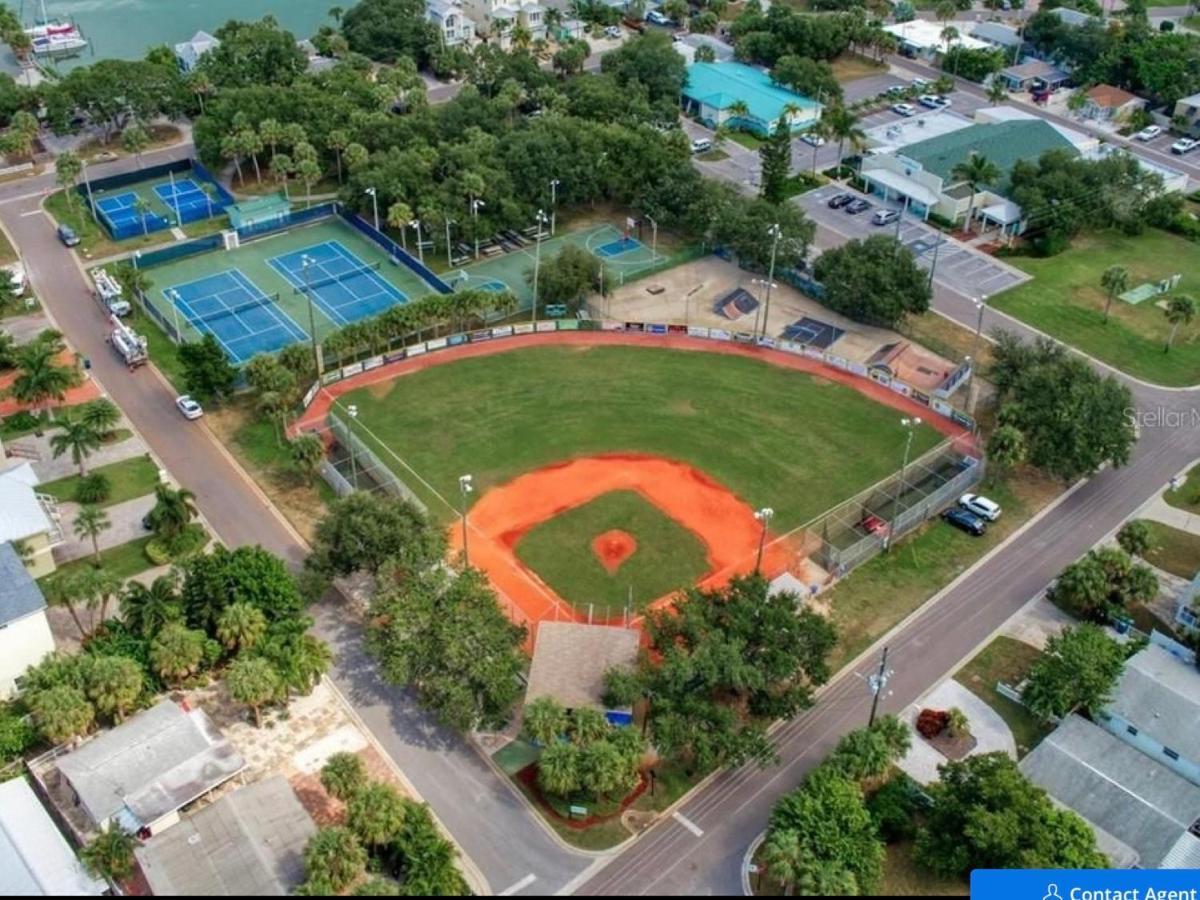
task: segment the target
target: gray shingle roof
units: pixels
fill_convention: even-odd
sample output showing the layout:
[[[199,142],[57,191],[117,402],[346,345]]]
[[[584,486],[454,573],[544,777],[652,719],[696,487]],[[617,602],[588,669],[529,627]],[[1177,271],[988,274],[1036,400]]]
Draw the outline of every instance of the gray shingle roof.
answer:
[[[122,816],[123,827],[148,825],[183,806],[231,778],[245,767],[245,761],[201,709],[186,711],[170,700],[163,701],[61,758],[57,764],[58,771],[69,780],[85,810],[98,825],[127,809],[134,822]]]
[[[288,895],[304,880],[303,849],[317,828],[283,775],[277,775],[235,791],[176,824],[135,851],[152,891],[159,896],[215,895],[234,896]]]
[[[0,544],[0,626],[6,625],[46,608],[46,601],[36,583],[25,567],[11,543]]]
[[[1115,736],[1078,716],[1070,716],[1020,763],[1021,770],[1048,793],[1098,827],[1137,851],[1141,868],[1158,868],[1180,839],[1200,817],[1200,789]]]
[[[552,697],[569,709],[602,707],[603,675],[610,667],[631,666],[636,662],[639,643],[639,631],[618,627],[565,623],[545,622],[539,625],[526,694],[527,703],[544,696]]]
[[[1193,666],[1183,663],[1160,646],[1150,645],[1129,660],[1109,709],[1155,740],[1187,757],[1200,759],[1200,673]]]

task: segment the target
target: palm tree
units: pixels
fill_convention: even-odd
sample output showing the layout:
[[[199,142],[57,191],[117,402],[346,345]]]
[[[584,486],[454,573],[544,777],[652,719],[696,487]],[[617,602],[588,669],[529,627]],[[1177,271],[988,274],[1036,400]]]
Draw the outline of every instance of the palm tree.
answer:
[[[239,185],[244,185],[244,178],[241,166],[242,146],[235,135],[227,135],[221,140],[220,151],[222,158],[230,160],[234,163]]]
[[[121,414],[119,409],[111,400],[102,397],[83,405],[78,412],[80,421],[94,430],[102,442],[112,438],[116,425],[121,421]]]
[[[256,176],[256,183],[261,183],[261,174],[258,157],[264,148],[263,140],[259,134],[251,128],[247,128],[238,132],[235,137],[235,142],[241,154],[250,155]]]
[[[526,706],[524,711],[523,734],[535,742],[545,747],[553,743],[567,731],[567,715],[565,709],[551,697],[541,697]]]
[[[362,758],[350,752],[343,751],[331,755],[320,771],[320,781],[326,792],[336,799],[347,802],[367,785],[368,779],[366,768]]]
[[[866,134],[859,126],[857,116],[839,104],[826,107],[822,120],[826,125],[829,135],[838,140],[838,164],[839,176],[843,162],[845,145],[848,141],[853,148],[860,148],[866,145]]]
[[[1125,267],[1120,265],[1114,265],[1107,268],[1101,276],[1101,285],[1107,294],[1104,316],[1105,324],[1108,320],[1111,305],[1115,296],[1128,290],[1129,272]]]
[[[130,630],[146,639],[151,639],[168,624],[180,622],[183,618],[183,611],[177,591],[178,579],[175,570],[158,577],[148,587],[134,580],[128,583],[120,599],[121,617]]]
[[[150,136],[143,127],[136,123],[126,128],[122,134],[122,147],[128,153],[134,154],[136,159],[138,168],[142,168],[142,153],[150,143]]]
[[[110,528],[112,524],[107,514],[98,506],[87,504],[82,506],[73,523],[74,530],[77,536],[90,539],[93,545],[94,557],[94,563],[98,568],[102,564],[98,539],[101,534]]]
[[[388,227],[399,230],[401,238],[402,247],[407,251],[406,238],[406,229],[414,217],[412,208],[401,200],[393,203],[388,207],[386,223]]]
[[[341,826],[327,826],[319,829],[306,845],[304,852],[306,880],[304,888],[319,888],[314,893],[325,894],[338,894],[362,876],[366,868],[367,854],[349,829]]]
[[[803,867],[804,859],[797,833],[789,829],[772,829],[762,847],[762,856],[763,864],[773,880],[779,883],[784,889],[785,896],[791,895]]]
[[[1008,89],[1004,83],[999,77],[994,75],[990,84],[987,90],[987,98],[992,105],[996,105],[1008,99],[1009,93]]]
[[[301,470],[310,486],[315,480],[316,475],[319,471],[321,463],[325,457],[324,445],[318,436],[311,434],[305,434],[292,439],[289,443],[289,452],[292,462]]]
[[[156,504],[149,514],[149,522],[157,535],[168,540],[175,538],[184,531],[193,519],[199,514],[194,502],[196,494],[184,488],[172,489],[169,484],[160,482],[155,489]]]
[[[114,827],[99,833],[96,838],[81,851],[80,856],[88,869],[92,874],[118,884],[132,876],[134,869],[134,852],[135,842],[133,837],[118,827]]]
[[[312,189],[315,183],[320,180],[321,174],[321,169],[318,163],[311,159],[304,159],[297,164],[296,171],[302,183],[304,184],[306,193],[306,208],[310,208],[312,203]]]
[[[579,789],[580,783],[580,750],[572,744],[560,743],[552,743],[543,750],[538,761],[538,783],[541,788],[551,794],[558,796],[566,796]]]
[[[61,607],[66,609],[80,634],[81,639],[86,639],[88,633],[81,620],[75,604],[85,600],[85,587],[82,576],[83,570],[67,571],[56,573],[43,583],[43,592],[48,604],[53,607]]]
[[[9,389],[10,395],[19,402],[36,411],[50,400],[63,401],[68,390],[79,382],[79,374],[75,369],[57,365],[58,348],[54,344],[40,340],[24,346],[17,352],[17,366],[19,373]]]
[[[295,166],[291,157],[285,154],[274,154],[270,161],[271,178],[282,187],[286,199],[290,202],[289,180]]]
[[[139,664],[132,658],[120,656],[101,656],[92,658],[87,674],[87,695],[99,713],[114,717],[118,723],[123,720],[128,710],[136,705],[144,690],[144,674]]]
[[[819,148],[825,141],[831,137],[831,133],[823,117],[811,126],[808,133],[814,137],[812,148],[812,160],[811,171],[815,179],[817,171],[817,159]]]
[[[571,720],[571,736],[572,742],[581,747],[585,747],[604,738],[611,727],[601,712],[596,709],[582,708],[574,711]]]
[[[351,141],[348,132],[342,129],[334,129],[327,134],[326,139],[326,146],[335,152],[338,183],[341,184],[342,180],[342,154]]]
[[[211,80],[203,70],[198,69],[192,71],[187,78],[188,87],[198,100],[201,115],[205,114],[205,97],[213,92],[214,86]]]
[[[748,104],[745,100],[738,99],[725,108],[728,114],[727,122],[730,119],[744,119],[750,116],[750,109]]]
[[[248,602],[233,602],[225,608],[218,617],[216,631],[217,637],[228,650],[240,652],[253,648],[262,638],[267,628],[267,621],[262,611]]]
[[[1180,294],[1171,298],[1165,310],[1165,314],[1168,321],[1172,326],[1166,343],[1164,352],[1169,352],[1173,343],[1177,331],[1180,325],[1190,323],[1196,315],[1196,302],[1189,296]]]
[[[951,177],[961,183],[967,184],[971,192],[969,207],[964,226],[964,234],[970,232],[974,214],[976,197],[980,188],[998,181],[1003,174],[999,166],[980,153],[972,152],[970,156],[953,167]]]
[[[152,643],[150,649],[150,660],[154,669],[167,683],[176,685],[199,669],[203,660],[204,648],[206,637],[204,632],[189,629],[184,625],[177,623],[171,623],[162,628]]]
[[[143,235],[148,237],[148,217],[152,210],[149,202],[144,198],[139,195],[134,200],[132,207],[143,227]]]
[[[69,452],[73,461],[79,468],[80,476],[87,476],[87,457],[101,446],[101,434],[78,416],[70,415],[59,421],[58,432],[51,437],[51,446],[55,459]]]
[[[396,838],[403,827],[406,816],[406,801],[391,785],[383,783],[372,783],[356,792],[348,802],[346,820],[347,824],[361,842],[368,847],[380,847],[390,843]]]
[[[83,169],[83,165],[79,157],[71,151],[64,151],[55,158],[55,178],[57,186],[63,189],[69,208],[73,210],[76,194],[73,189]]]
[[[260,657],[239,656],[231,665],[226,676],[226,684],[233,699],[248,706],[253,714],[256,727],[261,728],[261,707],[277,695],[279,687],[278,675],[268,661]]]

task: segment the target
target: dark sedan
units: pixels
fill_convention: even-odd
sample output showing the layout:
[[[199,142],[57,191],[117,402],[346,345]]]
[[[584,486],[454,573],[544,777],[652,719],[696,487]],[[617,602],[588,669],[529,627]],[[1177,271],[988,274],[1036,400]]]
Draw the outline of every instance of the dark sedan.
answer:
[[[864,199],[859,198],[853,200],[845,206],[845,212],[852,215],[856,215],[871,208],[871,204]]]
[[[851,195],[845,194],[838,194],[828,200],[827,204],[829,208],[838,209],[850,204],[854,199]]]
[[[982,519],[970,512],[960,507],[952,507],[947,509],[941,514],[944,521],[961,530],[975,536],[983,536],[987,530],[987,525]]]

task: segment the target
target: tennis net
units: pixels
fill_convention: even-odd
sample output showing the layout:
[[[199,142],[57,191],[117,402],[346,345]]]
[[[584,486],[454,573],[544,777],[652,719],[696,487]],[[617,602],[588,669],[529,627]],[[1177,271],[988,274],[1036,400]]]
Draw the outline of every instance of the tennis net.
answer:
[[[188,320],[194,323],[208,323],[221,320],[233,316],[238,316],[252,310],[280,302],[280,295],[276,293],[271,295],[265,295],[235,306],[228,307],[205,316],[198,315],[193,311],[188,311]]]
[[[367,273],[379,270],[381,266],[381,262],[375,262],[344,272],[314,280],[307,284],[303,284],[294,288],[294,293],[301,294],[312,291],[334,284],[341,283]]]

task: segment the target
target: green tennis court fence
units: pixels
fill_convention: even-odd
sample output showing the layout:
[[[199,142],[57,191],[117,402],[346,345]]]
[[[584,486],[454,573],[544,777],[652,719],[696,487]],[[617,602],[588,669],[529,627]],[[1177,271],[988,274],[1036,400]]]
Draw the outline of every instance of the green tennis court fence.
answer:
[[[132,260],[136,269],[147,269],[173,261],[208,252],[225,246],[222,234],[218,233],[187,241],[168,245],[160,249],[133,254]]]

